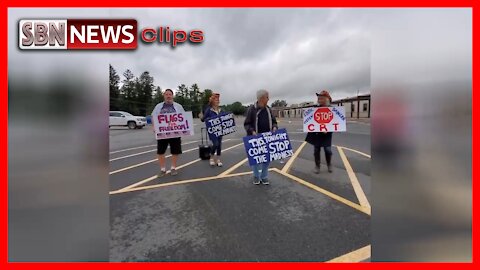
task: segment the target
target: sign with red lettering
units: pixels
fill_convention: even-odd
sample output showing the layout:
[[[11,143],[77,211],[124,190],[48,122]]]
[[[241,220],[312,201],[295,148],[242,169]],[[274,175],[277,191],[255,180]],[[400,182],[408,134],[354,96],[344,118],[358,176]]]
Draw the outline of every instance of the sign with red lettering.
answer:
[[[316,107],[306,108],[303,113],[303,132],[342,132],[346,131],[346,122],[345,111],[344,107],[340,106],[334,107]]]
[[[136,49],[138,41],[137,30],[137,21],[132,19],[66,19],[62,20],[19,20],[19,48],[23,50],[30,49],[132,49]]]
[[[156,114],[152,115],[152,119],[155,131],[155,137],[157,140],[162,139],[174,138],[179,137],[194,135],[193,121],[192,112],[188,112],[170,113]]]

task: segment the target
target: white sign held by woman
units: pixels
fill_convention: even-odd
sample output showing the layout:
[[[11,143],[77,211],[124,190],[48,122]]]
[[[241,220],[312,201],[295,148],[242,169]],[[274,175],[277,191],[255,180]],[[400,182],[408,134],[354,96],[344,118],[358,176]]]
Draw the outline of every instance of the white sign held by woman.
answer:
[[[304,109],[303,118],[303,132],[346,132],[346,123],[345,110],[343,106],[336,106],[334,107],[312,107]]]

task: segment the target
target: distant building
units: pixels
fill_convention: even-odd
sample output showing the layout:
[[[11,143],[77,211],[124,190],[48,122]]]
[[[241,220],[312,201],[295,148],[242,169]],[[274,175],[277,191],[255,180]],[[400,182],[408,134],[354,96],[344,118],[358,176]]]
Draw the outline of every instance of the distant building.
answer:
[[[331,105],[341,106],[345,106],[345,111],[347,118],[370,118],[370,114],[371,98],[370,94],[366,94],[342,99],[333,101]],[[273,107],[272,111],[276,117],[281,118],[303,118],[303,109],[314,106],[316,104],[313,102],[304,102],[299,104],[293,104],[289,106],[285,107]]]
[[[360,95],[355,97],[351,97],[339,100],[333,101],[332,103],[338,106],[345,106],[345,113],[347,117],[352,118],[370,118],[371,97],[370,93],[365,95]]]

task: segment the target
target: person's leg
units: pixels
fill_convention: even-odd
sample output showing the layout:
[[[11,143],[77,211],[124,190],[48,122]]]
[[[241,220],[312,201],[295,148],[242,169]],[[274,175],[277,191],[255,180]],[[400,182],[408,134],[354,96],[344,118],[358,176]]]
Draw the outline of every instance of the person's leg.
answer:
[[[215,154],[217,146],[216,140],[212,140],[211,139],[212,145],[210,148],[210,158],[209,162],[210,166],[214,166],[215,164]]]
[[[217,145],[216,152],[217,158],[216,162],[217,166],[222,167],[223,165],[221,161],[220,160],[221,153],[222,141],[222,137],[219,137],[217,141],[218,142]]]
[[[253,173],[254,178],[253,183],[257,185],[260,184],[260,173],[259,171],[261,164],[256,164],[251,166]]]
[[[171,167],[172,169],[176,169],[177,165],[177,163],[178,155],[176,154],[172,154],[171,159],[172,157],[171,162]]]
[[[172,159],[171,170],[170,169],[171,175],[176,175],[177,173],[176,169],[178,156],[179,155],[182,153],[181,146],[181,138],[173,138],[168,140],[170,140],[170,150],[172,155]]]
[[[315,166],[314,173],[317,173],[317,175],[320,171],[320,149],[321,151],[320,147],[316,146],[314,146],[314,154]]]
[[[325,156],[328,169],[328,173],[329,171],[330,173],[334,170],[332,170],[331,159],[333,154],[332,151],[331,146],[326,146],[328,147],[324,147]]]
[[[168,146],[168,144],[167,140],[157,140],[157,151],[158,159],[160,167],[160,171],[158,175],[160,177],[164,175],[166,171],[165,160],[165,153]]]
[[[269,184],[268,177],[269,164],[271,163],[267,162],[262,164],[262,168],[261,177],[260,177],[263,184],[267,185]]]
[[[164,171],[166,170],[165,161],[165,156],[163,153],[162,155],[158,155],[158,159],[161,170]]]
[[[216,151],[218,157],[221,156],[222,142],[222,137],[219,137],[218,139],[218,143]]]

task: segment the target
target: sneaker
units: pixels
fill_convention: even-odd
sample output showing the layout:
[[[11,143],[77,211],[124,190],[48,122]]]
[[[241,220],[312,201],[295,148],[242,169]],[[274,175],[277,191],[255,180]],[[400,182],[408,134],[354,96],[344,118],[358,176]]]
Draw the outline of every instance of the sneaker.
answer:
[[[333,172],[332,166],[330,165],[326,166],[328,167],[328,172],[331,173]]]
[[[315,166],[314,170],[312,171],[316,174],[319,174],[320,172],[320,166]]]
[[[166,171],[162,170],[161,169],[157,176],[158,178],[163,177],[166,173]]]
[[[219,160],[217,160],[217,165],[218,167],[222,167],[223,165],[223,163]]]
[[[259,179],[255,177],[253,181],[253,184],[258,185],[260,184],[260,180]]]
[[[269,185],[269,180],[267,179],[262,179],[261,181],[263,185]]]
[[[178,174],[177,170],[175,169],[171,169],[170,172],[171,175],[174,176]]]
[[[210,162],[210,166],[213,166],[211,167],[215,166],[215,161],[212,159],[210,159],[209,164]]]

